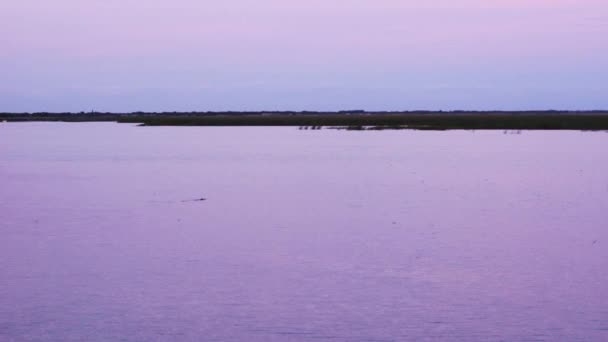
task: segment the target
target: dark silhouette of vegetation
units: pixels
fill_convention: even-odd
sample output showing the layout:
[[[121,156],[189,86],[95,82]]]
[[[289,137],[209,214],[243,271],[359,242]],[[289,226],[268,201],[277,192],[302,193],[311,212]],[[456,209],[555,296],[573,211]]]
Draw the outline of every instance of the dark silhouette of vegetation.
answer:
[[[319,129],[323,127],[341,128],[353,130],[404,129],[438,130],[461,129],[544,130],[608,130],[608,111],[525,111],[513,112],[493,111],[481,112],[463,111],[441,112],[421,111],[397,112],[366,112],[356,110],[339,112],[177,112],[147,113],[148,112],[119,113],[84,112],[78,113],[0,113],[0,121],[61,121],[70,122],[109,121],[125,123],[137,123],[147,126],[295,126],[304,129]]]

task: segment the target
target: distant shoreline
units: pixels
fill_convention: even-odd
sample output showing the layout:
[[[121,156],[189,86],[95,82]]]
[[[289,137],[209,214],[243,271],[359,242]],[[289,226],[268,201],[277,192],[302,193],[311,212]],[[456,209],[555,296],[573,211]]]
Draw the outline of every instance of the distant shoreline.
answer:
[[[87,112],[75,113],[0,113],[0,121],[17,122],[48,121],[71,122],[105,122],[138,123],[144,126],[286,126],[319,128],[323,127],[340,128],[356,130],[377,129],[413,129],[436,130],[466,129],[561,130],[608,130],[608,111],[601,110],[595,111],[433,111],[370,112],[356,110],[352,111],[326,112],[173,112],[156,113],[152,112],[114,113]]]

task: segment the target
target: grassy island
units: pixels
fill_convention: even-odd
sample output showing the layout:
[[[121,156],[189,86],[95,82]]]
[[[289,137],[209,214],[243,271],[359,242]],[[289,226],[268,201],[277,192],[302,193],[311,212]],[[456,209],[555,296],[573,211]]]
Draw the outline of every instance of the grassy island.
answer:
[[[101,121],[110,121],[124,123],[138,123],[144,126],[287,126],[319,128],[326,127],[358,130],[379,129],[413,129],[436,130],[470,129],[525,130],[608,130],[608,111],[526,111],[514,112],[492,111],[479,112],[465,111],[437,112],[428,111],[388,112],[343,111],[338,112],[178,112],[148,113],[144,112],[124,113],[0,113],[0,121],[18,122],[31,121],[92,122]]]

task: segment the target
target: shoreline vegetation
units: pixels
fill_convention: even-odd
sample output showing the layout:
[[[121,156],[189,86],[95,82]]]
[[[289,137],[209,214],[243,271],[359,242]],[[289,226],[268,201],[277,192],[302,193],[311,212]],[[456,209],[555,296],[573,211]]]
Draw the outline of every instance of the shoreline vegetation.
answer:
[[[44,121],[73,122],[103,122],[136,123],[146,126],[291,126],[303,129],[316,129],[327,128],[357,130],[406,129],[429,130],[452,130],[456,129],[481,130],[584,130],[598,131],[608,130],[608,111],[413,111],[391,112],[370,112],[356,110],[352,111],[326,112],[291,112],[287,111],[275,112],[164,112],[160,113],[146,112],[120,113],[83,112],[77,113],[0,113],[0,122],[21,122]]]

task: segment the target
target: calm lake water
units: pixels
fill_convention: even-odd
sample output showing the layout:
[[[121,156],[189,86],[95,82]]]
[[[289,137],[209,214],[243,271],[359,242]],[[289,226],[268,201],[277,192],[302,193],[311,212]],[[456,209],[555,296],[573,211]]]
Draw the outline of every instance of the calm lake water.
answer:
[[[294,128],[139,127],[112,123],[0,123],[0,341],[608,341],[608,133],[526,132],[505,135],[502,131],[450,132],[298,130]]]

